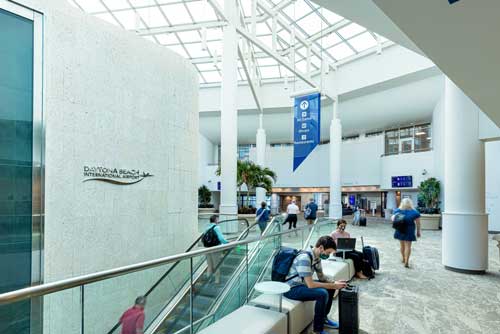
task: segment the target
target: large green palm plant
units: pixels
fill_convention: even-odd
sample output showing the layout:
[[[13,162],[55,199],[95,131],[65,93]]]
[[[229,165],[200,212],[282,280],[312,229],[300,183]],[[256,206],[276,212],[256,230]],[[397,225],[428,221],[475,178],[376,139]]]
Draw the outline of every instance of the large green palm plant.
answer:
[[[250,161],[241,161],[237,160],[237,182],[238,192],[241,193],[241,187],[245,184],[247,188],[247,206],[249,206],[250,191],[258,187],[266,189],[266,192],[270,193],[272,190],[273,183],[276,182],[277,177],[275,172],[266,167],[264,168]],[[220,166],[216,171],[216,175],[221,176],[221,171]]]

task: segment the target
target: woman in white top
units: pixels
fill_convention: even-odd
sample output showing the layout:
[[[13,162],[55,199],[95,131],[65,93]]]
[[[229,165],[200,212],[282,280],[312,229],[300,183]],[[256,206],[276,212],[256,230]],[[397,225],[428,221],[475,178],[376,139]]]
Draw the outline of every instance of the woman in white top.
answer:
[[[289,231],[292,227],[293,224],[293,228],[296,228],[297,220],[297,214],[299,213],[299,209],[297,205],[295,204],[295,200],[293,200],[287,207],[287,217],[283,225],[287,223],[288,221],[289,225]]]

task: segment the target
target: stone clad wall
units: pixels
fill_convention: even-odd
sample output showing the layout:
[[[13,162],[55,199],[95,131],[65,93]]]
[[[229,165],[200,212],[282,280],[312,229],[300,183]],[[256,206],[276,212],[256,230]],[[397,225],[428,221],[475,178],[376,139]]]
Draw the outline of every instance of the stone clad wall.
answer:
[[[46,130],[45,175],[44,281],[49,282],[158,258],[185,251],[197,232],[198,134],[198,77],[192,65],[173,52],[72,8],[65,0],[20,0],[25,5],[44,13],[44,71],[45,79],[44,102],[44,118]],[[160,268],[85,287],[85,333],[102,333],[110,329],[125,308],[129,307],[137,294],[143,294],[166,269]],[[80,290],[74,290],[46,297],[44,301],[44,327],[46,333],[78,333],[81,325]],[[96,181],[84,182],[83,166],[101,166],[111,168],[139,170],[154,175],[132,185],[119,185]]]

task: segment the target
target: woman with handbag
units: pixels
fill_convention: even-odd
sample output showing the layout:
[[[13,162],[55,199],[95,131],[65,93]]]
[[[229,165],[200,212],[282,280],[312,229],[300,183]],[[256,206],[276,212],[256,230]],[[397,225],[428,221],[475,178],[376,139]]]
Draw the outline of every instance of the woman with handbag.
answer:
[[[421,237],[420,217],[420,213],[414,209],[411,199],[405,197],[402,201],[398,209],[394,210],[394,215],[390,218],[393,222],[393,226],[395,229],[394,238],[400,240],[400,249],[403,262],[406,268],[409,268],[409,260],[411,253],[411,246],[414,241]]]

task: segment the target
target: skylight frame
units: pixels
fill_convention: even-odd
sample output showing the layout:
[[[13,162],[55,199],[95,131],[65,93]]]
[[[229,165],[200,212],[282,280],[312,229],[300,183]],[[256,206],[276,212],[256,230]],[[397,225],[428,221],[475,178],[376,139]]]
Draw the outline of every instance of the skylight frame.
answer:
[[[223,23],[217,10],[206,0],[210,13],[206,18],[194,9],[196,5],[202,5],[202,0],[150,0],[146,1],[124,0],[113,6],[114,0],[93,0],[93,5],[89,7],[90,0],[67,0],[83,11],[86,7],[89,14],[99,16],[104,20],[128,30],[135,30],[149,40],[178,52],[195,64],[216,64],[213,70],[222,75],[219,64],[221,60],[222,28]],[[350,21],[307,0],[257,0],[257,25],[263,30],[256,38],[267,40],[265,44],[271,47],[272,23],[271,13],[277,13],[277,53],[286,57],[290,54],[290,27],[294,27],[297,38],[295,44],[296,51],[295,66],[304,67],[306,52],[297,51],[307,43],[312,47],[310,74],[319,73],[322,62],[332,63],[362,54],[388,40],[366,29],[347,38],[343,37],[338,31],[354,22]],[[172,8],[179,8],[184,12],[182,20],[187,27],[180,27],[168,18],[173,16],[167,11]],[[362,39],[361,35],[369,33],[378,44],[366,49],[357,45],[357,41]],[[328,51],[337,46],[349,50],[352,54],[344,59],[338,59]],[[202,34],[201,25],[206,25],[207,50],[193,52],[193,45],[201,48]],[[300,21],[319,20],[321,27],[321,31],[310,31]],[[251,19],[248,15],[250,0],[239,0],[247,8],[240,11],[246,15],[243,19],[249,30]],[[338,37],[335,44],[322,45],[322,37],[327,32]],[[277,65],[282,80],[288,71],[281,65]],[[250,45],[258,59],[265,54],[252,45]],[[245,80],[244,70],[238,68],[238,80]],[[146,14],[149,10],[154,13],[155,22],[149,20]],[[291,17],[294,2],[296,7],[295,14],[296,20]],[[196,66],[199,75],[202,79],[204,72]],[[257,65],[257,70],[260,76],[260,68],[267,65]],[[223,1],[215,0],[222,9]],[[327,18],[334,19],[333,24],[329,24]],[[168,38],[165,31],[169,31],[172,37]],[[190,32],[181,34],[181,30]],[[204,79],[200,83],[208,83]],[[199,40],[195,41],[198,33]],[[182,38],[189,35],[189,39]],[[216,25],[221,21],[221,26]],[[266,78],[260,80],[265,82]]]

